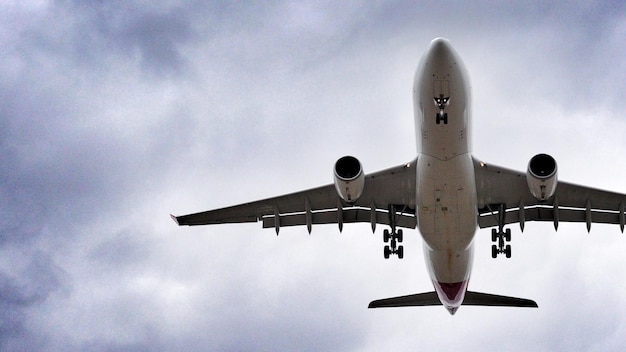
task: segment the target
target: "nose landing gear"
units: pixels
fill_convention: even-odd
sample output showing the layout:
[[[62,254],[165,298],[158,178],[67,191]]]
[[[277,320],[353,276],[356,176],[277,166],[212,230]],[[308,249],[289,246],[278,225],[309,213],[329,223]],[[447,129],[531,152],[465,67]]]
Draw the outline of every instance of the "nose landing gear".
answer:
[[[445,124],[448,124],[448,114],[442,111],[436,114],[436,123],[439,124],[442,122]]]
[[[440,94],[439,97],[433,97],[435,105],[439,108],[440,111],[436,114],[436,124],[440,124],[442,121],[444,124],[448,124],[448,114],[444,112],[445,108],[449,105],[450,101],[450,97],[445,97],[444,94]]]

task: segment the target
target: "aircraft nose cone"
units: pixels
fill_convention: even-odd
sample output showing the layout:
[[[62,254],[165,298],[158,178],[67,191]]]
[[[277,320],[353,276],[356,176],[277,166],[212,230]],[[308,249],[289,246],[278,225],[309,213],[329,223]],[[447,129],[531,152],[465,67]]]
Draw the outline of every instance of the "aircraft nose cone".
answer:
[[[433,40],[432,39],[430,46],[430,51],[432,55],[442,56],[444,54],[452,51],[452,46],[449,40],[445,38],[437,38]]]
[[[448,39],[441,37],[437,37],[439,38],[436,38],[431,41],[431,46],[434,47],[439,47],[450,46],[450,42]]]
[[[448,39],[442,38],[437,38],[432,41],[424,57],[425,62],[430,70],[438,72],[449,71],[451,67],[456,65],[459,60],[455,50]],[[425,76],[429,78],[429,75]]]

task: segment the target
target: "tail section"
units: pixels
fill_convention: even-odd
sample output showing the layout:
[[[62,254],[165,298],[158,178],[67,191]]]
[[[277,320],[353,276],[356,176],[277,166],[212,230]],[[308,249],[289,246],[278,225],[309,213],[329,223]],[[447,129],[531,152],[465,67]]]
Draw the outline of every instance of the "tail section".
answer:
[[[472,306],[493,306],[516,307],[524,307],[537,308],[538,306],[536,302],[528,299],[518,298],[498,295],[467,291],[462,304]],[[408,306],[429,306],[442,305],[438,297],[436,292],[429,292],[376,300],[371,302],[368,307],[369,308],[407,307]]]

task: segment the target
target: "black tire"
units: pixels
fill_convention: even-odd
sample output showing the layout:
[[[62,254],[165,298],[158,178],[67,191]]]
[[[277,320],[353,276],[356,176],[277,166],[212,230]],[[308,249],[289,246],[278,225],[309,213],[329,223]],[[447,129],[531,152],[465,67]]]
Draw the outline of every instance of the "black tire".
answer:
[[[385,246],[384,249],[384,257],[385,259],[389,259],[390,253],[391,255],[391,251],[389,247],[390,246]]]
[[[507,245],[505,248],[505,252],[506,258],[511,258],[511,245]]]
[[[498,247],[496,245],[492,245],[492,258],[497,258],[498,254]]]
[[[386,244],[390,239],[390,235],[389,230],[385,229],[383,233],[383,239]]]
[[[494,229],[492,229],[492,233],[491,238],[492,238],[492,242],[496,242],[498,240],[498,236],[497,231],[494,227]]]
[[[506,229],[505,232],[505,239],[507,242],[511,241],[511,231],[510,229]]]
[[[404,251],[403,246],[398,246],[397,253],[399,259],[403,259],[404,255]]]
[[[402,242],[403,240],[403,231],[404,230],[400,229],[397,231],[397,235],[396,238],[398,242]]]

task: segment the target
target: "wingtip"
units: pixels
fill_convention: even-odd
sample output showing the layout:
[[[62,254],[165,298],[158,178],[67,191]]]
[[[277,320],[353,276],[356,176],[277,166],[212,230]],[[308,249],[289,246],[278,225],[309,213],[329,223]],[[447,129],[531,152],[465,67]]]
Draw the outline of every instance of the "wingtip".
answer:
[[[179,222],[178,221],[177,217],[171,214],[170,215],[170,216],[175,223],[180,226]]]

